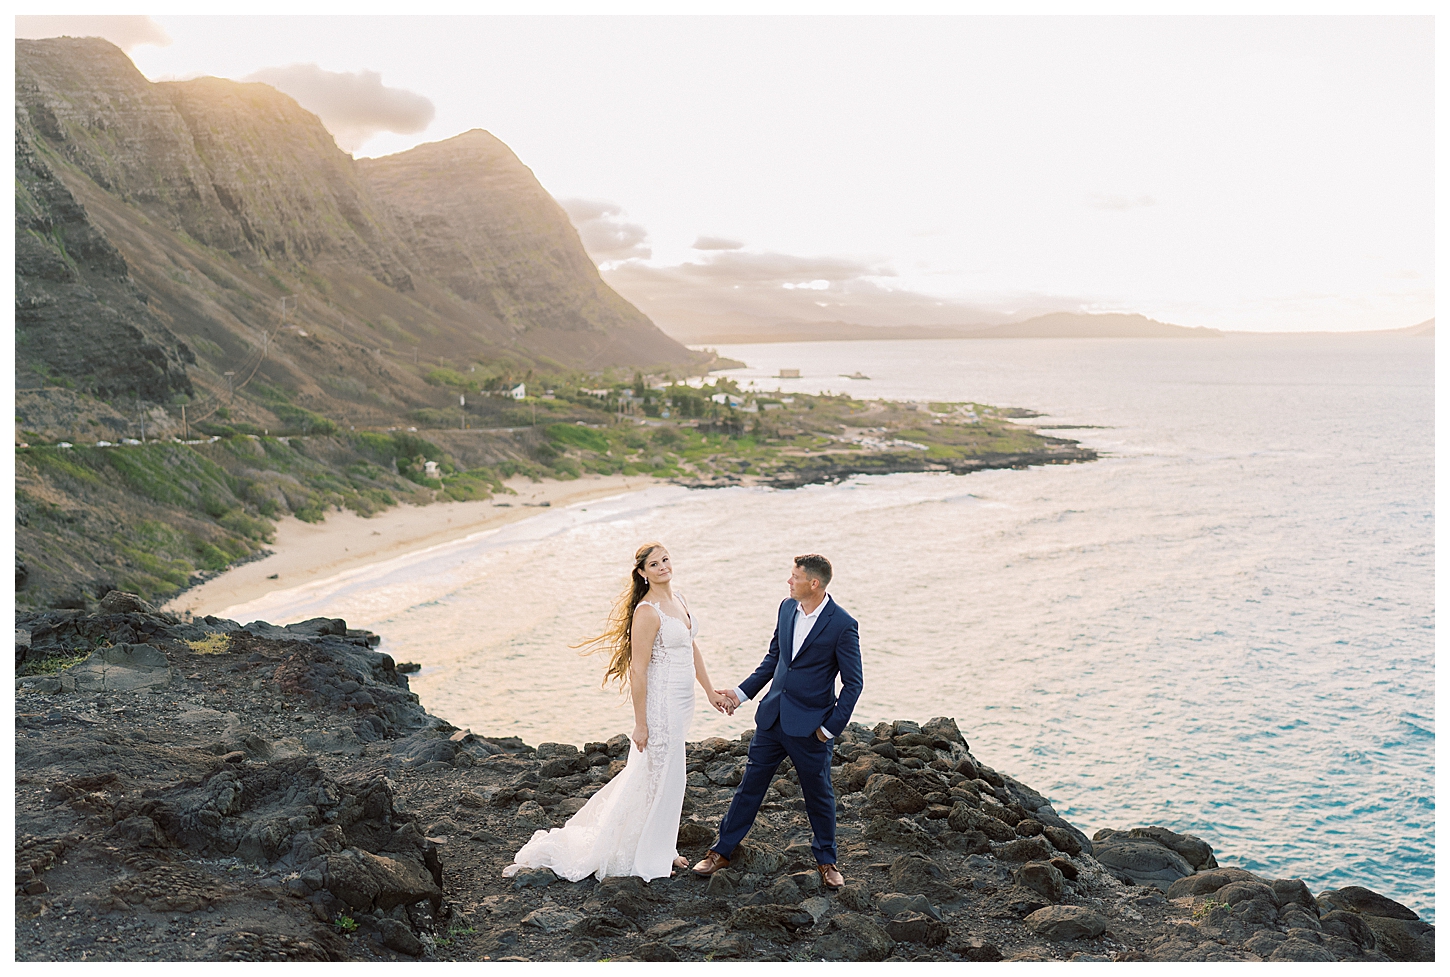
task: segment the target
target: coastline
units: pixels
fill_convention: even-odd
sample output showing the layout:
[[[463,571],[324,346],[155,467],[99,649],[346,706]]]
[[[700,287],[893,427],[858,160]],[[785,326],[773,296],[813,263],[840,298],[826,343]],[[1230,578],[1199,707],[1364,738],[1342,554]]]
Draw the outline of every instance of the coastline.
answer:
[[[667,481],[647,475],[585,475],[573,480],[535,482],[521,475],[503,483],[516,494],[501,494],[485,500],[434,503],[423,506],[402,504],[367,518],[348,510],[330,513],[321,524],[307,523],[290,516],[276,522],[276,540],[269,555],[230,568],[212,578],[173,597],[161,609],[177,615],[206,615],[255,600],[277,589],[294,587],[399,555],[526,519],[545,506],[566,506],[603,497],[641,490]]]

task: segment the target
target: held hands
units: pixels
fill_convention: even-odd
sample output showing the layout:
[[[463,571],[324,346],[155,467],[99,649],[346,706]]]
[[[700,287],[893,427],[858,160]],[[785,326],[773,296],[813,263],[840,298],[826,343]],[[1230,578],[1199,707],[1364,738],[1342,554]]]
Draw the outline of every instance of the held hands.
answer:
[[[648,743],[648,732],[647,725],[642,723],[637,723],[631,736],[632,741],[640,752],[644,752]]]
[[[710,697],[711,704],[720,711],[733,716],[733,712],[741,705],[732,690],[715,690]]]

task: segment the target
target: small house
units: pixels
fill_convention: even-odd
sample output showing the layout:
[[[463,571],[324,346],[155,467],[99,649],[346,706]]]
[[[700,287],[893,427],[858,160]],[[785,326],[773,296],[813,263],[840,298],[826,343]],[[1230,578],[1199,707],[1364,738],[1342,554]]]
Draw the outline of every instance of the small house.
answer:
[[[797,368],[781,368],[778,374],[778,378],[783,379],[797,379],[801,377],[801,371]]]
[[[521,383],[509,391],[509,396],[516,400],[521,400],[525,398],[526,394],[526,385]]]

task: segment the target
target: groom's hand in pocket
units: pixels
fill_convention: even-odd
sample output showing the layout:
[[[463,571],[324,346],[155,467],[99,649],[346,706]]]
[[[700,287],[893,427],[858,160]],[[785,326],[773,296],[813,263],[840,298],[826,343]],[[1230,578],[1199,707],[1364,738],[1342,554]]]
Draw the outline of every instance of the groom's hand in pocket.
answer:
[[[815,733],[816,738],[823,743],[828,742],[830,738],[826,734],[823,730],[818,728]]]

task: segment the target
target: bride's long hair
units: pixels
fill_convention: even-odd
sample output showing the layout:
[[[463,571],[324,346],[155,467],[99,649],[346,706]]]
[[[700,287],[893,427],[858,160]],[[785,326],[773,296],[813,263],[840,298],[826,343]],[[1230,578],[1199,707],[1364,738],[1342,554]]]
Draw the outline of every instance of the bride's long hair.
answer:
[[[651,553],[664,547],[658,542],[647,542],[636,551],[628,585],[615,603],[603,632],[572,647],[585,649],[580,654],[609,653],[609,661],[601,686],[608,685],[611,680],[617,681],[622,689],[628,686],[632,646],[632,625],[634,612],[648,590],[650,585],[643,572],[643,568]]]

